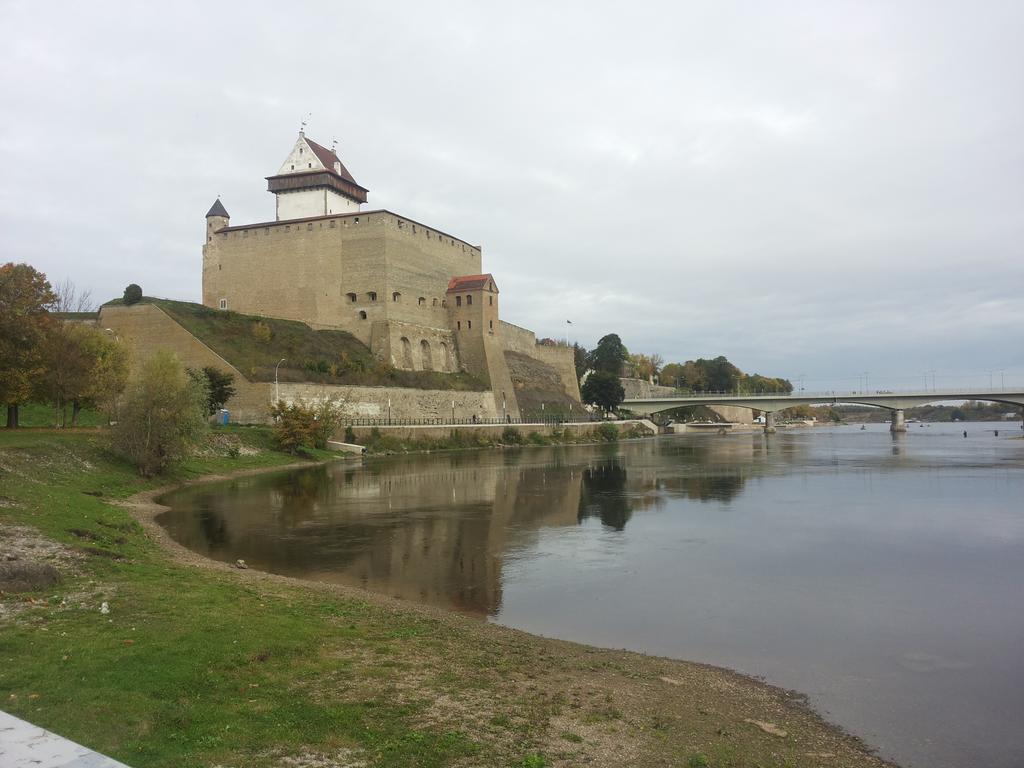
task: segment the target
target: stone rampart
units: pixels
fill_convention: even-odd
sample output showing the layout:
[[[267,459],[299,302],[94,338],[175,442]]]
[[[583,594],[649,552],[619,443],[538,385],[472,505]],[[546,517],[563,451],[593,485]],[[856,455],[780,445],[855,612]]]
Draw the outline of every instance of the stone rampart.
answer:
[[[109,328],[129,346],[133,373],[159,350],[164,349],[173,353],[188,367],[196,369],[211,366],[234,375],[235,396],[226,404],[233,421],[241,423],[269,423],[269,409],[277,396],[274,383],[249,382],[242,373],[185,329],[153,303],[132,305],[102,307],[99,324],[103,328]],[[457,419],[468,419],[475,415],[481,418],[493,419],[502,416],[491,391],[473,392],[386,387],[346,386],[280,382],[280,397],[287,402],[302,401],[312,402],[325,398],[337,399],[345,416],[353,418],[387,418],[389,400],[391,419],[451,418],[453,400]]]
[[[584,422],[579,423],[549,424],[545,423],[531,424],[527,423],[507,425],[503,424],[481,425],[442,425],[377,427],[382,433],[402,440],[433,439],[449,437],[454,429],[468,436],[480,435],[494,439],[500,437],[501,433],[509,426],[519,431],[523,438],[533,432],[549,437],[554,431],[565,431],[577,437],[592,436],[597,439],[596,431],[602,422]],[[653,435],[649,420],[630,420],[626,421],[613,422],[621,433],[638,427]],[[358,441],[369,436],[374,427],[354,426],[353,430]]]

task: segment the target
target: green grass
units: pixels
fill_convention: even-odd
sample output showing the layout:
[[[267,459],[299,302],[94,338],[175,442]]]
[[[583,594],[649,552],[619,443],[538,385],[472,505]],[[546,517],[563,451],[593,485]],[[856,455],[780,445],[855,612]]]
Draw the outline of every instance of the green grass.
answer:
[[[54,427],[56,423],[55,419],[56,415],[53,406],[39,403],[26,403],[19,406],[19,422],[22,427]],[[105,415],[93,408],[83,408],[78,414],[77,427],[92,427],[107,426],[107,419]],[[71,408],[69,404],[66,414],[67,423],[70,427],[71,415]]]
[[[238,369],[250,381],[273,382],[278,361],[285,359],[278,370],[278,378],[282,381],[468,391],[485,391],[487,383],[466,373],[449,373],[399,370],[375,359],[369,348],[348,332],[336,330],[315,330],[302,322],[254,316],[206,307],[200,304],[147,297],[141,302],[155,304],[195,336]],[[120,306],[124,301],[117,299],[107,304]]]
[[[33,525],[49,537],[83,552],[100,550],[109,556],[86,555],[83,576],[30,596],[47,607],[25,611],[0,631],[0,693],[5,710],[137,766],[204,766],[231,759],[251,765],[273,764],[273,750],[356,748],[373,757],[373,764],[389,766],[440,766],[477,750],[468,735],[450,729],[437,732],[418,723],[425,703],[394,702],[381,692],[357,699],[321,701],[302,692],[332,664],[318,653],[328,635],[339,641],[334,625],[339,616],[348,622],[341,645],[359,645],[380,628],[365,622],[367,606],[300,589],[274,595],[229,577],[170,564],[123,509],[110,504],[153,485],[138,478],[130,466],[104,450],[102,435],[0,431],[0,455],[5,470],[0,478],[0,521]],[[253,456],[194,459],[176,471],[177,480],[211,472],[287,464],[295,458],[269,451]],[[229,431],[250,445],[266,445],[266,430],[238,428]],[[98,611],[100,601],[107,600],[112,610],[106,617]],[[1,599],[15,604],[25,598],[11,594]],[[60,609],[60,600],[70,594],[70,607]]]

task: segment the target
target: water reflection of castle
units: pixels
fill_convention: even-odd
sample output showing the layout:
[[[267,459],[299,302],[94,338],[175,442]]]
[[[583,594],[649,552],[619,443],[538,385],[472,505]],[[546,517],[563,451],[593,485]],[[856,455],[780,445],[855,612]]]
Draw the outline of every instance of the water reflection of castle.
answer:
[[[661,506],[670,497],[702,501],[727,501],[741,492],[747,479],[759,471],[759,449],[755,442],[703,441],[696,443],[643,443],[630,446],[626,461],[613,446],[604,451],[585,447],[499,453],[469,453],[395,459],[362,467],[338,465],[278,475],[240,479],[225,487],[192,489],[166,521],[176,539],[192,548],[230,562],[241,556],[253,567],[325,581],[355,584],[384,594],[481,615],[495,614],[502,604],[502,569],[506,559],[531,551],[546,532],[598,521],[612,531],[623,531],[634,513]],[[190,503],[199,515],[184,510]]]

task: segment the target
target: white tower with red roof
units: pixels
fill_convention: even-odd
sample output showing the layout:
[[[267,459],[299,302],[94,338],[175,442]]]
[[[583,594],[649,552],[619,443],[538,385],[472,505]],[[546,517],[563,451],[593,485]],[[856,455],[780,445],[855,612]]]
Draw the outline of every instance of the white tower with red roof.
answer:
[[[328,149],[306,137],[304,131],[300,131],[297,141],[276,175],[267,177],[269,191],[276,195],[276,219],[280,221],[359,212],[361,204],[366,202],[368,190],[358,184],[342,163],[333,149]]]

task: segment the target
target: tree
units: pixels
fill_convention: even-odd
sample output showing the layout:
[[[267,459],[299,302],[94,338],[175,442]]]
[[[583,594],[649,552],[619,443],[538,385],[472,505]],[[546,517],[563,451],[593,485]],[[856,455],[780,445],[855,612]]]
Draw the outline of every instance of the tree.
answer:
[[[199,370],[188,369],[188,374],[206,389],[207,394],[206,407],[207,415],[213,415],[226,404],[228,400],[236,394],[236,390],[233,384],[234,380],[234,375],[230,373],[221,371],[213,366],[207,366]]]
[[[90,290],[79,291],[71,280],[66,279],[53,287],[55,299],[50,311],[60,313],[90,313],[94,311],[95,307]]]
[[[149,477],[166,471],[169,467],[185,458],[204,436],[207,426],[205,411],[207,393],[197,382],[187,375],[185,369],[175,356],[165,351],[158,351],[142,368],[137,379],[130,386],[112,436],[114,448],[128,458],[138,469],[142,476]]]
[[[78,414],[84,405],[97,405],[112,414],[117,396],[125,389],[128,373],[127,349],[115,339],[94,327],[77,323],[55,322],[51,327],[40,345],[43,366],[35,382],[34,393],[40,399],[53,403],[56,411],[55,423],[59,426],[66,426],[66,406],[70,403],[72,407],[72,426],[77,425]]]
[[[629,355],[629,362],[636,377],[641,379],[645,379],[652,383],[655,376],[660,372],[663,362],[663,358],[657,353],[650,355],[640,353]]]
[[[599,370],[595,370],[589,374],[581,390],[582,399],[587,403],[597,405],[607,412],[612,410],[622,403],[625,394],[618,375]]]
[[[46,276],[27,264],[7,263],[0,267],[0,402],[7,405],[7,428],[18,427],[18,406],[29,398],[34,380],[41,371],[41,344],[52,322],[48,310],[56,298]]]
[[[685,382],[683,365],[676,363],[670,363],[663,366],[660,375],[660,381],[663,386],[682,387]]]
[[[623,364],[628,360],[628,351],[617,334],[612,333],[605,336],[600,339],[597,346],[590,354],[589,365],[596,371],[608,373],[616,377],[621,375]]]
[[[138,303],[142,299],[143,295],[141,287],[136,284],[130,284],[124,289],[123,299],[123,303],[128,306]]]
[[[588,354],[586,349],[577,343],[573,343],[573,347],[575,371],[578,382],[588,370]]]

